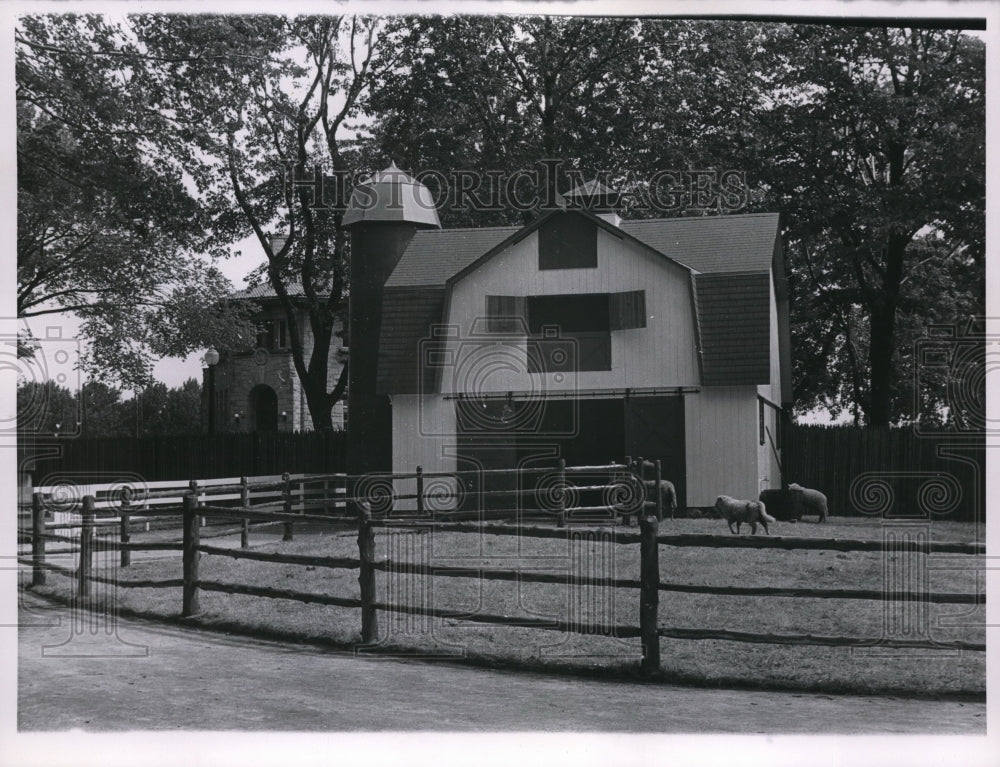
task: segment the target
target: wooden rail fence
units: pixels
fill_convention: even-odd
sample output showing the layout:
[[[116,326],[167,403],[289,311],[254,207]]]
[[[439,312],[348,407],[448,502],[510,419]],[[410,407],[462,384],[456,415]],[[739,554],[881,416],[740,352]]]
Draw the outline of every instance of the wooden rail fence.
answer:
[[[660,581],[660,547],[750,548],[783,550],[888,551],[882,541],[718,535],[660,534],[663,514],[660,467],[657,463],[653,480],[644,479],[644,461],[627,459],[620,465],[568,467],[561,460],[556,467],[489,470],[495,474],[518,474],[520,490],[480,490],[480,494],[536,494],[530,515],[515,508],[496,521],[462,519],[463,513],[439,508],[442,500],[461,496],[457,483],[474,472],[416,472],[383,476],[377,484],[368,477],[328,475],[253,481],[243,476],[238,483],[206,485],[191,481],[179,505],[139,506],[126,497],[99,507],[93,495],[84,497],[80,522],[46,526],[43,495],[36,493],[32,500],[31,556],[18,559],[32,566],[32,585],[44,585],[47,572],[75,578],[77,597],[87,598],[91,582],[111,582],[123,588],[182,588],[181,616],[198,615],[202,590],[361,609],[360,642],[369,645],[379,641],[379,613],[400,613],[460,621],[642,639],[641,672],[651,674],[660,668],[660,638],[797,645],[985,650],[985,643],[923,639],[768,634],[660,626],[658,611],[660,592],[787,598],[919,601],[930,603],[983,604],[982,594],[864,589],[704,586]],[[639,545],[639,579],[595,578],[574,574],[493,568],[431,565],[376,558],[379,531],[417,525],[421,530],[569,540],[579,522],[592,525],[595,513],[605,513],[604,521],[638,520],[637,532],[617,527],[602,530],[602,539],[617,545]],[[638,625],[582,625],[578,622],[499,615],[377,601],[378,572],[427,576],[634,589],[639,591]],[[324,568],[358,570],[359,598],[201,579],[199,569],[201,555]],[[293,540],[293,524],[356,526],[359,558],[318,556],[249,550],[249,533],[252,525],[283,525],[283,541]],[[120,568],[129,567],[131,551],[182,551],[182,578],[160,580],[110,579],[92,573],[96,529],[120,528],[119,541],[101,537],[100,547],[121,550]],[[181,517],[181,541],[133,542],[128,535],[132,518]],[[892,552],[941,553],[984,556],[986,547],[980,543],[894,542]],[[242,536],[240,549],[203,544],[204,520],[225,521],[235,519],[241,524],[225,531]],[[601,492],[608,503],[570,506],[568,498],[582,498],[583,491]],[[79,554],[76,569],[46,562],[46,554]],[[428,480],[445,478],[457,484],[453,491],[427,490]],[[523,481],[528,475],[553,480],[544,491]],[[365,486],[371,491],[349,497],[336,488]],[[395,492],[400,481],[415,481],[417,493]],[[46,551],[47,539],[72,544],[70,548]],[[79,537],[49,531],[78,528]],[[151,497],[176,491],[150,490]]]

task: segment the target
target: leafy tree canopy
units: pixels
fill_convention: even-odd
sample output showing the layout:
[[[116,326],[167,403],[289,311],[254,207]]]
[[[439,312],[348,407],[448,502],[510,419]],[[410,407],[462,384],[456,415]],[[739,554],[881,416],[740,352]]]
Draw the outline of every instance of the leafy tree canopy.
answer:
[[[232,287],[203,257],[221,254],[207,250],[208,210],[193,193],[183,169],[193,161],[193,148],[183,140],[171,115],[155,105],[147,88],[152,63],[123,27],[96,16],[50,15],[21,17],[16,32],[18,184],[18,317],[27,318],[69,311],[81,317],[83,334],[91,343],[82,363],[89,376],[131,387],[150,383],[153,360],[162,356],[178,356],[249,333],[248,309],[225,301]]]
[[[28,435],[62,436],[67,438],[84,437],[146,436],[172,434],[195,434],[202,431],[200,420],[201,385],[194,379],[188,379],[179,387],[171,388],[158,382],[138,392],[137,396],[122,400],[121,391],[100,382],[88,381],[75,393],[55,382],[20,381],[17,390],[19,429]]]

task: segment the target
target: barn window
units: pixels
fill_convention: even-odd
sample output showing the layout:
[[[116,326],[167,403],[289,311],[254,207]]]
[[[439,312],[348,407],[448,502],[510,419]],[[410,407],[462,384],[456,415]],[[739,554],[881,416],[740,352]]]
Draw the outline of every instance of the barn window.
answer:
[[[527,299],[528,328],[530,333],[528,348],[529,372],[563,372],[611,370],[610,302],[608,294],[534,296]]]
[[[273,351],[285,349],[289,347],[289,342],[287,328],[287,322],[285,319],[276,318],[258,321],[256,343],[257,348],[262,348]]]
[[[587,268],[597,268],[597,228],[594,223],[577,214],[562,212],[554,214],[539,227],[539,270]]]
[[[759,444],[763,446],[765,443],[765,404],[763,400],[759,398],[758,402],[759,408]]]

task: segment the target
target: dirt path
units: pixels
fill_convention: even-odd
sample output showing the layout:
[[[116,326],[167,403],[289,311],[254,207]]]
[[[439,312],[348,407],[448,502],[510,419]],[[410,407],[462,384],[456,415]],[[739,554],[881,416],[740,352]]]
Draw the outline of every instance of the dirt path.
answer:
[[[96,731],[183,729],[200,730],[355,731],[359,730],[688,732],[785,733],[985,733],[985,704],[965,702],[696,689],[682,687],[493,671],[447,664],[356,657],[349,653],[235,637],[138,620],[120,619],[115,633],[95,621],[93,634],[87,618],[74,626],[72,613],[27,596],[20,612],[18,726],[23,731],[55,731],[73,728]]]

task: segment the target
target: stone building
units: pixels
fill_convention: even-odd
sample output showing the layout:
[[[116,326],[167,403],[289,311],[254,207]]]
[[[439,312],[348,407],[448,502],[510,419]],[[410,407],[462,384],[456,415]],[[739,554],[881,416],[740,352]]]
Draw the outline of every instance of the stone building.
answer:
[[[253,300],[261,308],[256,318],[258,331],[254,348],[240,351],[219,349],[220,359],[214,370],[214,389],[215,393],[214,424],[216,432],[290,431],[312,430],[312,422],[303,388],[296,373],[291,348],[287,318],[278,297],[269,284],[238,292],[235,298]],[[342,344],[343,321],[339,319],[335,322],[327,381],[328,390],[335,386],[346,359],[347,350]],[[300,285],[289,285],[289,294],[297,305],[297,322],[303,334],[304,356],[307,362],[311,356],[314,342]],[[346,397],[333,407],[332,417],[334,428],[344,428],[346,424]],[[209,392],[209,372],[206,367],[203,371],[203,392]],[[202,423],[208,427],[207,400],[202,412]]]

